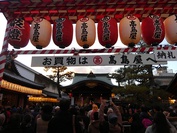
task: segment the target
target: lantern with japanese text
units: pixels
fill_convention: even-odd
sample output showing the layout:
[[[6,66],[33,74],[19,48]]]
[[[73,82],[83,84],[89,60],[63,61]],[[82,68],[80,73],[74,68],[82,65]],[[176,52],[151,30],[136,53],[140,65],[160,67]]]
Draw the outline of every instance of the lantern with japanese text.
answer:
[[[18,18],[14,19],[14,20],[10,22],[9,26],[8,39],[8,43],[13,46],[13,47],[18,49],[27,46],[28,42],[29,42],[30,32],[30,26],[28,22],[27,22],[22,18]]]
[[[53,26],[53,40],[55,44],[61,48],[63,48],[67,47],[71,44],[73,36],[73,26],[70,20],[65,18],[60,18],[56,20],[55,19]]]
[[[149,15],[149,16],[145,18],[142,22],[141,27],[142,31],[142,35],[144,42],[148,45],[156,46],[163,41],[163,40],[165,36],[165,31],[163,21],[158,15]]]
[[[86,49],[87,48],[88,48],[94,44],[96,35],[96,31],[95,24],[93,20],[87,17],[86,17],[79,19],[76,23],[76,39],[78,44],[82,47]]]
[[[30,34],[30,40],[33,45],[38,49],[40,49],[44,48],[48,46],[51,38],[51,23],[45,19],[41,18],[35,18],[31,25]]]
[[[101,45],[107,48],[109,48],[114,45],[117,41],[118,37],[118,30],[117,21],[113,18],[112,18],[109,16],[105,16],[105,17],[101,19],[98,23],[97,29],[98,33],[98,39]]]
[[[173,44],[175,44],[176,46],[177,42],[177,15],[172,15],[168,17],[164,20],[165,32],[165,37],[168,43]]]
[[[134,47],[136,43],[137,44],[140,40],[141,36],[141,30],[140,23],[139,19],[135,16],[129,16],[122,18],[119,25],[119,30],[120,38],[123,44],[130,47]]]

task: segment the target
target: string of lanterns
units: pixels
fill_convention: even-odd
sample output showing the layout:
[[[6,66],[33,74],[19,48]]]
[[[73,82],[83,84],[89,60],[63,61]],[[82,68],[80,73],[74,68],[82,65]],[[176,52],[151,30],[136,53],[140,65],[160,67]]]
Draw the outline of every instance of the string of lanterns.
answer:
[[[7,80],[2,80],[1,84],[1,88],[4,88],[5,89],[14,91],[28,94],[37,95],[42,95],[42,90],[33,89],[31,88],[20,85],[6,81]]]
[[[139,42],[142,36],[145,43],[150,46],[156,46],[162,42],[165,37],[169,44],[177,44],[177,34],[176,36],[177,28],[176,15],[168,16],[164,21],[157,15],[150,15],[140,22],[136,16],[128,16],[123,18],[120,22],[118,28],[117,21],[109,16],[104,16],[98,23],[97,30],[99,43],[106,48],[110,48],[117,42],[118,38],[118,30],[120,35],[120,39],[123,44],[129,47],[133,47]],[[8,43],[15,48],[22,48],[27,45],[29,40],[30,40],[32,44],[38,49],[46,48],[49,44],[51,39],[51,33],[53,40],[54,44],[60,48],[64,48],[68,47],[71,43],[73,38],[73,26],[70,20],[66,18],[59,18],[53,22],[53,30],[50,22],[43,18],[36,18],[32,21],[31,26],[21,18],[17,18],[10,23],[9,31],[8,36]],[[94,21],[88,17],[84,17],[79,19],[76,23],[76,30],[75,28],[76,36],[76,40],[79,46],[86,49],[93,45],[95,41],[96,35],[96,29]]]
[[[59,100],[55,98],[49,98],[45,97],[47,98],[43,97],[36,97],[32,96],[28,98],[28,101],[35,102],[50,102],[55,103],[59,102]]]

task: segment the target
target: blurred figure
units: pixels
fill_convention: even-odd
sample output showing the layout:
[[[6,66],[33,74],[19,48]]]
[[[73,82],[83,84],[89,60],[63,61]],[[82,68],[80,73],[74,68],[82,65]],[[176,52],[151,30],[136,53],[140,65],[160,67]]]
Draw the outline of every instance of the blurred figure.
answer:
[[[60,108],[60,109],[56,114],[50,121],[48,125],[48,129],[47,133],[59,133],[57,132],[64,133],[81,133],[81,127],[78,120],[76,119],[78,118],[69,111],[70,107],[70,100],[66,99],[61,99],[59,104]]]
[[[79,112],[80,112],[78,116],[78,119],[80,123],[81,123],[84,128],[84,131],[82,132],[87,133],[88,131],[88,127],[90,123],[90,119],[87,115],[87,113],[86,109],[87,108],[81,107]]]
[[[53,115],[52,114],[52,110],[53,110],[52,106],[48,105],[44,105],[41,109],[41,114],[39,118],[37,118],[36,127],[36,133],[47,133],[48,124],[51,119]]]
[[[90,122],[93,118],[93,114],[92,116],[93,113],[91,112],[98,112],[99,110],[98,105],[94,103],[92,105],[92,110],[89,111],[87,115],[90,119]]]
[[[60,109],[59,105],[58,107],[57,105],[54,109],[54,116]]]
[[[99,128],[100,120],[99,122],[98,112],[92,112],[93,119],[92,120],[88,127],[88,133],[99,133]]]
[[[5,117],[4,109],[2,105],[0,105],[0,132],[2,130],[6,120],[6,115]]]
[[[109,126],[109,133],[120,133],[124,131],[122,124],[122,117],[119,109],[111,100],[109,104],[109,105],[106,104],[106,100],[102,100],[102,104],[101,104],[99,112],[99,116],[100,122],[101,122],[105,121],[104,110],[105,107],[108,106],[109,106],[111,109],[110,108],[108,113],[107,111],[107,115]]]
[[[1,133],[22,133],[21,126],[21,118],[22,118],[20,114],[16,113],[13,113],[10,118],[8,123],[7,124],[3,129]]]
[[[132,118],[131,129],[131,133],[144,133],[145,132],[145,128],[143,124],[142,123],[142,122],[138,113],[134,113],[136,114],[133,114]]]
[[[22,133],[35,133],[34,123],[33,125],[32,120],[33,119],[31,115],[30,114],[26,114],[23,119],[22,123],[21,124]]]
[[[100,133],[109,133],[109,125],[108,121],[105,120],[105,121],[100,122],[99,127]]]
[[[157,112],[154,116],[153,124],[146,129],[145,133],[177,133],[177,131],[174,126],[169,123],[166,118],[164,114],[162,113],[164,112]]]

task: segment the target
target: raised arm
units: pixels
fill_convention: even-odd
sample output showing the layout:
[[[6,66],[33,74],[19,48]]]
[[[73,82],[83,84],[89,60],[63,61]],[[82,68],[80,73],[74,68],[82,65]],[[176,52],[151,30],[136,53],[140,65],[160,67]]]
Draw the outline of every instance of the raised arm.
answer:
[[[116,106],[111,100],[110,105],[114,112],[116,114],[118,118],[117,122],[122,125],[122,116],[118,106]]]

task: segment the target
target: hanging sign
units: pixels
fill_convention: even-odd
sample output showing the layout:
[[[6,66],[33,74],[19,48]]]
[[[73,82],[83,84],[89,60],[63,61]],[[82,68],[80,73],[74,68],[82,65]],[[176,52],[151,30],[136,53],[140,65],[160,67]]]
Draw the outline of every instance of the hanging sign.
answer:
[[[32,62],[31,67],[38,67],[55,66],[104,66],[123,65],[141,65],[160,64],[167,64],[167,62],[159,62],[155,60],[154,54],[117,54],[113,55],[90,55],[72,56],[36,56],[32,57]]]
[[[154,50],[155,59],[158,61],[177,61],[177,51],[175,50]]]

